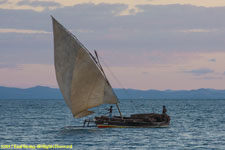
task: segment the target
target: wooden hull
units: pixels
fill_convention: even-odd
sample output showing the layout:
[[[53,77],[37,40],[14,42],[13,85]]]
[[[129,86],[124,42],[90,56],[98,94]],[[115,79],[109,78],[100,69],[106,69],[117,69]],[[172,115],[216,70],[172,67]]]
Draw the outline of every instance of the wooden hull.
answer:
[[[112,117],[114,118],[109,118],[105,116],[97,117],[95,117],[95,123],[98,128],[155,128],[168,127],[170,122],[170,118],[168,115],[156,114],[137,114],[133,115],[129,116],[131,117],[127,117],[121,118],[117,116]]]
[[[162,128],[169,127],[169,126],[168,122],[167,124],[153,125],[147,125],[143,126],[139,125],[113,125],[101,124],[97,124],[97,127],[100,128]]]

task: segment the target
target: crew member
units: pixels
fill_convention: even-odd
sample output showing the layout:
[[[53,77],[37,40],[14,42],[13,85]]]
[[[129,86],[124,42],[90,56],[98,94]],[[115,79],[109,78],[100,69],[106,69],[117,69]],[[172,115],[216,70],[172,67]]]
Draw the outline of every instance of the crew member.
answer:
[[[164,104],[163,107],[162,114],[166,114],[167,110]]]
[[[163,107],[163,108],[161,117],[162,121],[167,121],[168,123],[169,119],[169,116],[166,114],[167,110],[164,104]]]
[[[110,106],[109,110],[108,108],[109,114],[109,118],[112,118],[112,106]]]

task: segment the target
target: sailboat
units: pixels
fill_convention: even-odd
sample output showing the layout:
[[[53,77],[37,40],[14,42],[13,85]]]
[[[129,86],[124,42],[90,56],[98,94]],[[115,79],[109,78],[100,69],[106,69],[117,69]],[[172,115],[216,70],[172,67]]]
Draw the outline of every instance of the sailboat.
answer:
[[[166,114],[157,114],[153,113],[145,114],[134,114],[127,117],[123,116],[121,112],[118,104],[119,102],[118,98],[114,92],[110,83],[106,76],[102,67],[100,63],[98,55],[95,50],[95,56],[90,52],[88,50],[75,36],[62,25],[52,16],[53,29],[54,41],[54,60],[56,77],[60,90],[67,105],[71,111],[74,118],[79,118],[87,116],[94,113],[94,112],[89,109],[99,106],[103,104],[115,104],[119,112],[120,116],[115,116],[111,117],[107,116],[96,116],[93,120],[88,120],[88,124],[91,121],[99,128],[120,128],[143,127],[167,127],[170,122],[170,117]]]

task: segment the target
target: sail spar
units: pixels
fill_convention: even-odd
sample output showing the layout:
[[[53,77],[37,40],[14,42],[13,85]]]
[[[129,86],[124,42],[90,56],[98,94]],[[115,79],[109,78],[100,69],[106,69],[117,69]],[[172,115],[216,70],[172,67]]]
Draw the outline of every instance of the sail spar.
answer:
[[[105,103],[112,104],[117,104],[118,100],[111,86],[102,72],[94,58],[91,54],[79,41],[75,36],[61,25],[57,20],[52,17],[53,26],[54,42],[54,57],[56,76],[57,81],[62,94],[66,103],[70,109],[74,117],[78,118],[89,115],[95,112],[92,111],[87,110]]]

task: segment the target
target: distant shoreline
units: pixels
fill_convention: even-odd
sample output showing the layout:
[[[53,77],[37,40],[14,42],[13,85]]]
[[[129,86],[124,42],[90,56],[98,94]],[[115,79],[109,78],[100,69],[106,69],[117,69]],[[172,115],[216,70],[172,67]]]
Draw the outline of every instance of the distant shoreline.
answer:
[[[186,101],[191,100],[199,100],[203,101],[212,100],[220,101],[221,100],[221,101],[225,100],[225,97],[224,99],[217,99],[213,98],[215,99],[118,99],[121,101],[131,100],[138,101],[144,100],[155,101],[159,100],[159,101],[163,100],[168,101],[173,101],[188,100]],[[64,101],[64,99],[45,99],[47,98],[43,99],[45,98],[39,99],[33,99],[29,98],[23,99],[17,99],[15,98],[11,99],[13,98],[8,99],[6,98],[4,99],[0,98],[0,101],[7,100],[15,101],[19,100],[17,101],[22,100],[29,100],[33,101],[46,100],[54,100],[59,101],[57,100],[62,101],[60,100]]]
[[[144,99],[155,100],[159,99],[160,100],[169,100],[188,99],[186,100],[193,99],[225,99],[225,90],[206,89],[186,90],[163,90],[165,91],[157,90],[142,90],[130,89],[126,89],[126,93],[123,89],[114,89],[115,92],[117,96],[120,100],[127,99],[131,99],[140,100]],[[32,87],[32,88],[23,89],[19,88],[9,87],[0,86],[0,99],[63,99],[63,98],[59,89],[57,88],[53,88],[41,86]]]

